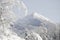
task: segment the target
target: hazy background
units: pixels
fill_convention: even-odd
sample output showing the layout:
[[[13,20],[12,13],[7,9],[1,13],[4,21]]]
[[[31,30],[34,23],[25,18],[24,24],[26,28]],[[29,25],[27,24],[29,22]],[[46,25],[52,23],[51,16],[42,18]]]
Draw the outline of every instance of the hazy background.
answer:
[[[52,21],[59,22],[60,22],[60,0],[23,0],[24,4],[25,3],[29,10],[29,13],[35,12],[36,11],[42,15],[52,20]]]

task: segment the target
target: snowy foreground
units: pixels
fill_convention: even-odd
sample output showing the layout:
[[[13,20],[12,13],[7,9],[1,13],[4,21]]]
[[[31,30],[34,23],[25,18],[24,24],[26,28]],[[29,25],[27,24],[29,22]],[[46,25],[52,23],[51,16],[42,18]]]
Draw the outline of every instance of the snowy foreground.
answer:
[[[28,9],[24,2],[20,0],[0,0],[0,40],[59,40],[60,39],[59,26],[55,23],[47,18],[41,15],[36,12],[29,14],[28,13]],[[14,12],[17,11],[19,9],[20,12],[21,12],[22,9],[22,13],[20,13],[19,12],[18,16],[16,15],[18,12]],[[21,9],[21,10],[20,11],[20,9]]]

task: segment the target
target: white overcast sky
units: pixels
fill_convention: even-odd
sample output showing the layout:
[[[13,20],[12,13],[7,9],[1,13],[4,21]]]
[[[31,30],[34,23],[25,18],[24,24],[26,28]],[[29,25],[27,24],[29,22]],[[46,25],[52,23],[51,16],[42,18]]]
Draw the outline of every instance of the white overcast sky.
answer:
[[[23,0],[23,1],[27,6],[29,10],[29,13],[31,13],[35,11],[36,11],[46,17],[52,20],[52,21],[59,22],[60,22],[60,0]]]

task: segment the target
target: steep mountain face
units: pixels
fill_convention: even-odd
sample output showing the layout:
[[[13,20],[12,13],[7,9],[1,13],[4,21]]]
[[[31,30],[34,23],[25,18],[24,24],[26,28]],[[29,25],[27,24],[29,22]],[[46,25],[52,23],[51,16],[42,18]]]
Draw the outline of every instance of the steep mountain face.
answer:
[[[28,15],[27,12],[28,14],[27,10],[28,12],[26,5],[22,2],[24,1],[18,0],[0,0],[0,5],[1,3],[0,7],[0,11],[1,9],[0,14],[0,40],[59,40],[57,35],[58,35],[56,24],[45,17],[41,15],[36,12],[33,13]],[[16,13],[15,10],[16,12],[19,8],[20,13],[21,12],[20,9],[22,9],[23,15],[22,13],[18,14],[19,15],[21,16],[15,17],[18,16],[14,14]],[[14,9],[14,8],[18,8],[18,9]],[[19,12],[17,12],[17,13],[18,13]]]
[[[25,18],[22,19],[18,19],[14,27],[13,27],[13,31],[16,32],[20,36],[24,38],[26,38],[24,36],[27,36],[25,34],[26,33],[27,35],[32,32],[32,31],[40,35],[39,36],[41,36],[41,37],[43,40],[56,40],[53,38],[55,36],[55,32],[56,32],[57,28],[56,28],[56,24],[51,21],[49,19],[47,19],[48,18],[42,17],[42,15],[41,16],[38,13],[33,13],[33,14],[29,15],[26,16]],[[37,15],[36,15],[37,14]],[[39,16],[40,16],[40,17]],[[18,31],[17,31],[18,30]],[[23,36],[24,35],[24,36]],[[32,40],[32,39],[31,40]],[[35,39],[34,39],[35,40]]]

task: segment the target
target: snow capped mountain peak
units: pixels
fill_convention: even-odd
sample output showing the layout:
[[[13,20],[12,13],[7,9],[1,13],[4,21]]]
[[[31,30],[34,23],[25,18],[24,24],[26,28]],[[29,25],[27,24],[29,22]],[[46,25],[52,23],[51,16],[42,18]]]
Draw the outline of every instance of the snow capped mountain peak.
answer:
[[[33,17],[38,19],[47,20],[47,21],[50,20],[41,15],[36,12],[34,12],[33,15]]]
[[[49,19],[38,13],[37,12],[33,12],[32,15],[33,17],[39,20],[50,21],[48,22],[55,23],[53,21]]]
[[[0,0],[1,3],[0,3],[1,5],[0,5],[1,7],[0,7],[0,10],[1,10],[0,12],[0,40],[43,40],[44,39],[45,40],[47,38],[48,39],[50,38],[50,36],[52,34],[52,32],[54,32],[55,31],[55,24],[54,23],[51,23],[51,21],[43,16],[37,13],[37,12],[34,12],[33,14],[29,15],[29,14],[27,14],[28,13],[28,10],[25,4],[23,1],[20,1],[20,0]],[[15,12],[13,11],[14,6],[17,6],[18,9],[21,8],[23,13],[20,13],[21,15],[18,16],[17,18],[16,17],[17,15],[14,15]],[[15,9],[17,12],[18,10]],[[4,9],[3,11],[2,9]],[[20,12],[22,12],[19,10]],[[18,12],[16,13],[17,14]],[[2,5],[2,4],[4,4]],[[10,7],[12,7],[10,8]],[[26,13],[24,14],[24,13]],[[20,17],[18,18],[18,17]],[[21,18],[19,19],[19,18]],[[51,30],[53,30],[51,31]],[[2,1],[2,2],[1,1]],[[49,36],[49,37],[48,37]]]

